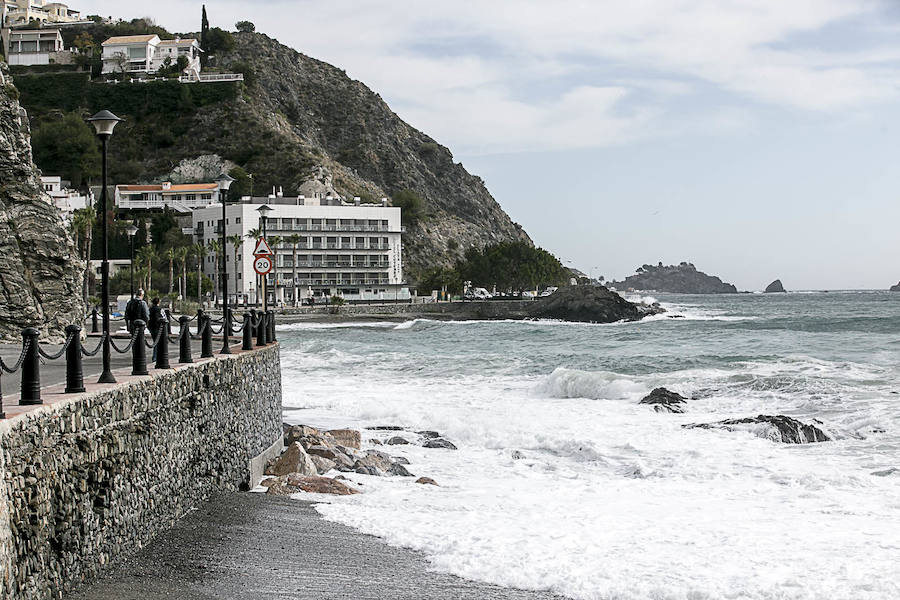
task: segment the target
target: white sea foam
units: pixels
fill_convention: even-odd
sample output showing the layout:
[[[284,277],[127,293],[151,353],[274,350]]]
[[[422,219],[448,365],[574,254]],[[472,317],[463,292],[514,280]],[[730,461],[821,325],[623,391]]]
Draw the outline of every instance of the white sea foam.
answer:
[[[814,356],[756,340],[755,330],[740,340],[748,359],[704,365],[706,354],[730,352],[738,338],[692,339],[694,354],[676,347],[689,333],[674,332],[669,342],[655,329],[578,326],[566,331],[548,323],[424,323],[416,319],[406,326],[416,332],[363,328],[282,335],[286,420],[330,426],[402,425],[410,431],[435,428],[459,446],[458,451],[428,450],[416,445],[386,447],[410,460],[409,471],[436,479],[441,487],[414,484],[410,478],[381,478],[350,474],[367,492],[317,505],[324,517],[424,552],[436,569],[495,584],[554,591],[577,599],[664,600],[858,598],[864,600],[900,598],[900,582],[893,576],[900,553],[900,478],[892,471],[900,462],[900,412],[893,391],[898,364],[867,364],[836,356],[824,359],[827,338]],[[796,446],[770,442],[764,430],[735,431],[684,429],[682,425],[760,414],[789,414],[807,422],[819,418],[835,442]],[[567,366],[618,346],[623,353],[685,357],[686,365],[646,373]],[[660,384],[690,397],[685,414],[658,414],[637,401]],[[542,369],[533,367],[552,349],[555,362]],[[395,432],[365,431],[364,439],[384,439]],[[547,339],[573,340],[549,349]],[[701,314],[716,309],[687,307]]]

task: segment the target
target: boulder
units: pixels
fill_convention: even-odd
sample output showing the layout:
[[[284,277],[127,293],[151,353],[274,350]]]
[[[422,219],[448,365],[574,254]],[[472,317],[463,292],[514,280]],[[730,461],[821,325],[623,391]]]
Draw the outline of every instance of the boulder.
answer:
[[[791,417],[780,415],[757,415],[759,416],[736,419],[732,419],[711,423],[682,425],[686,428],[721,429],[732,431],[749,431],[760,437],[777,442],[798,444],[830,441],[829,437],[820,429],[814,425],[806,424]]]
[[[387,472],[392,475],[400,476],[409,477],[413,476],[404,466],[398,463],[393,463],[390,467]]]
[[[561,288],[555,292],[532,303],[528,310],[529,318],[554,319],[569,321],[599,323],[608,323],[620,321],[637,321],[648,315],[664,312],[658,305],[651,307],[629,302],[617,293],[599,285],[580,285]]]
[[[406,445],[410,443],[409,441],[402,437],[398,436],[394,436],[386,441],[386,444],[391,445]]]
[[[310,455],[310,458],[315,465],[317,470],[318,474],[323,474],[336,467],[336,463],[335,462],[323,457],[314,455]]]
[[[427,477],[419,477],[415,482],[415,483],[420,484],[424,484],[438,486],[438,485],[434,479]]]
[[[372,453],[356,460],[353,465],[354,469],[357,469],[361,467],[374,467],[382,471],[388,471],[393,463],[390,459],[391,458]]]
[[[287,475],[265,480],[260,484],[268,488],[267,494],[280,495],[288,495],[299,492],[342,495],[349,495],[359,493],[358,491],[335,479],[325,477],[304,475],[297,473],[292,473]]]
[[[297,425],[291,426],[284,424],[284,439],[285,447],[304,438],[317,437],[321,435],[317,429],[303,425]]]
[[[356,449],[360,449],[361,445],[361,435],[359,431],[350,429],[337,429],[324,432],[333,438],[338,445]]]
[[[380,440],[373,438],[372,438],[368,440],[369,443],[373,445],[383,445],[383,444]]]
[[[424,438],[429,439],[437,438],[442,437],[440,433],[436,431],[426,430],[421,431],[417,431],[416,433]]]
[[[661,387],[655,389],[648,395],[639,401],[640,404],[645,404],[652,405],[656,412],[683,413],[685,409],[681,405],[686,404],[686,398],[677,393],[668,390],[665,388]]]
[[[377,468],[373,466],[359,466],[354,468],[354,472],[367,475],[374,476],[383,476],[383,472]]]
[[[401,426],[383,425],[381,426],[374,426],[366,427],[367,430],[386,431],[402,431],[403,429]]]
[[[424,448],[435,448],[456,450],[457,448],[454,444],[447,440],[442,438],[428,439],[423,445]]]
[[[290,473],[300,473],[304,475],[314,475],[318,474],[317,466],[303,448],[300,443],[294,441],[285,451],[282,455],[270,462],[265,471],[266,475],[274,475],[279,476],[286,475]]]
[[[780,279],[776,279],[776,280],[769,284],[765,289],[765,293],[785,293],[786,291],[784,288]]]
[[[322,445],[315,445],[307,448],[307,452],[311,455],[319,456],[335,463],[335,468],[342,469],[350,469],[355,461],[336,447],[330,447]]]

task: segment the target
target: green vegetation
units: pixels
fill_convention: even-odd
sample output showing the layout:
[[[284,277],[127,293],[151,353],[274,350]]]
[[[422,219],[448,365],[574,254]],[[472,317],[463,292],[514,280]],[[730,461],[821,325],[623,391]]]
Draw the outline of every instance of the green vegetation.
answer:
[[[78,113],[62,113],[58,119],[45,121],[33,131],[32,140],[34,160],[46,174],[57,175],[71,181],[73,186],[80,187],[88,180],[99,175],[101,158],[96,136],[90,127]]]
[[[407,189],[403,189],[393,195],[391,202],[393,206],[401,208],[401,219],[403,224],[408,225],[414,225],[425,217],[424,206],[424,201],[416,192]]]
[[[235,25],[236,31],[243,33],[252,33],[256,31],[255,25],[252,22],[244,20],[245,21],[238,21]]]
[[[418,288],[420,294],[427,295],[433,290],[445,289],[451,293],[461,293],[464,281],[469,281],[473,287],[496,288],[503,291],[517,291],[555,285],[565,285],[569,278],[569,273],[555,256],[542,249],[531,246],[524,242],[505,242],[482,249],[472,248],[467,250],[464,257],[453,269],[438,268],[427,271],[420,279]]]

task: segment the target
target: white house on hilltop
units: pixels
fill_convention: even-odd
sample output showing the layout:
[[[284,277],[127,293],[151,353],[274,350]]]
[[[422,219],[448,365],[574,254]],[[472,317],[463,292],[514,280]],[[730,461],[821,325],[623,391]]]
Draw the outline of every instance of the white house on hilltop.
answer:
[[[5,26],[12,27],[26,25],[33,22],[44,23],[50,23],[62,25],[78,23],[84,23],[79,11],[70,8],[66,4],[58,2],[48,2],[44,0],[0,0],[0,15]]]
[[[189,213],[193,209],[205,207],[218,202],[217,192],[218,188],[217,183],[181,184],[173,184],[168,181],[161,184],[137,185],[119,185],[115,186],[114,198],[115,206],[121,209],[138,210],[161,210],[168,208],[180,213]]]
[[[179,57],[184,56],[188,62],[183,74],[191,78],[200,79],[200,55],[202,51],[197,40],[192,38],[168,40],[162,40],[155,34],[123,36],[111,37],[102,43],[102,73],[107,74],[117,73],[136,74],[157,72],[168,58],[171,65],[175,65]]]
[[[58,176],[41,176],[41,184],[44,191],[50,198],[52,202],[60,211],[65,221],[70,220],[75,210],[83,209],[93,204],[93,198],[92,194],[85,195],[69,188],[68,186],[70,182],[64,181]]]
[[[4,51],[9,65],[45,65],[53,63],[60,64],[70,64],[73,60],[74,52],[65,50],[62,35],[58,29],[7,29],[2,32]]]

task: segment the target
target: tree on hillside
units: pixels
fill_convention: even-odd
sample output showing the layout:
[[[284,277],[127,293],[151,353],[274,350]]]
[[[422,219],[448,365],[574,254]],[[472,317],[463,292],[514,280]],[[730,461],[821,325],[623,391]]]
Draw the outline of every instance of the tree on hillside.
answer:
[[[408,189],[403,189],[393,195],[391,202],[392,206],[401,208],[401,222],[408,225],[413,225],[424,217],[424,200],[415,192]]]
[[[75,38],[73,44],[77,50],[77,54],[74,58],[74,63],[83,69],[91,64],[96,46],[94,39],[88,32],[80,32]]]
[[[209,38],[209,24],[206,11],[205,3],[202,8],[201,27],[201,34],[200,45],[203,52],[201,52],[201,66],[206,67],[208,61],[207,57]]]
[[[228,174],[234,179],[228,191],[229,199],[233,201],[251,194],[252,179],[245,169],[241,168],[239,165],[230,170]]]
[[[471,281],[474,286],[488,288],[495,286],[501,290],[512,290],[535,289],[540,286],[563,285],[568,279],[568,273],[558,259],[545,250],[531,246],[524,242],[504,242],[481,249],[471,248],[466,252],[463,260],[458,263],[456,269],[463,281]]]
[[[78,114],[73,112],[64,114],[59,121],[47,121],[36,127],[31,138],[35,163],[46,174],[58,175],[70,181],[75,188],[81,187],[88,180],[100,174],[100,154],[96,138],[90,127]]]
[[[238,21],[235,25],[238,32],[245,33],[251,33],[255,32],[255,25],[249,21],[244,20],[242,21]]]
[[[234,39],[231,33],[215,26],[214,28],[209,29],[205,37],[207,43],[206,52],[212,54],[216,54],[220,52],[227,52],[233,49],[235,45]]]

